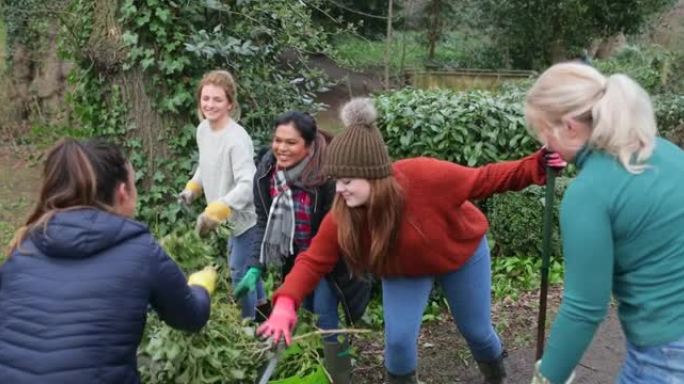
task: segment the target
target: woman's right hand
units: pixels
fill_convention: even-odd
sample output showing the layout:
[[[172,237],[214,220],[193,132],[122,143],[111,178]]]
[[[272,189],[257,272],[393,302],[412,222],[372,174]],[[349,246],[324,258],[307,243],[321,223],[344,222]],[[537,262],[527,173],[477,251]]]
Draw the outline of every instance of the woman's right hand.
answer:
[[[557,171],[561,171],[567,166],[567,162],[556,152],[552,151],[544,146],[541,151],[540,166],[545,169],[547,166]]]
[[[274,345],[278,343],[282,337],[287,345],[290,345],[292,337],[292,333],[297,321],[297,317],[294,300],[292,298],[285,296],[279,296],[275,303],[270,316],[267,321],[262,324],[257,330],[257,334],[263,337],[272,339]]]
[[[202,186],[197,182],[190,180],[186,185],[182,192],[177,195],[178,202],[181,204],[190,205],[195,198],[200,194],[202,190]]]
[[[190,205],[194,199],[194,194],[191,190],[187,189],[185,189],[177,195],[177,199],[179,204]]]

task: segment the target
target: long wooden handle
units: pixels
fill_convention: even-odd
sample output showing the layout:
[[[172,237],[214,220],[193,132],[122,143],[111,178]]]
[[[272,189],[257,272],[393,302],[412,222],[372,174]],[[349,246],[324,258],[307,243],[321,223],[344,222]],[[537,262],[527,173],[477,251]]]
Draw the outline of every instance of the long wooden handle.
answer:
[[[542,263],[541,270],[541,282],[538,321],[537,337],[536,360],[539,360],[543,354],[545,339],[546,315],[547,306],[548,280],[551,249],[551,238],[553,227],[553,218],[556,171],[547,166],[546,173],[547,177],[545,191],[545,201],[543,223]]]

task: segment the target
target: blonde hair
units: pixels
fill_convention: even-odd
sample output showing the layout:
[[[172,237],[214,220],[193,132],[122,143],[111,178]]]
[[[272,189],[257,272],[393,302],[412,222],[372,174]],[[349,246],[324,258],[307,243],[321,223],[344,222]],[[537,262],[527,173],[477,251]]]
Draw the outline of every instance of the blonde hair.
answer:
[[[646,162],[653,152],[657,130],[655,116],[649,94],[633,80],[624,74],[616,74],[606,77],[593,67],[578,63],[561,63],[548,68],[538,79],[528,93],[525,105],[525,115],[528,125],[534,126],[535,130],[532,134],[536,136],[540,129],[551,129],[553,134],[558,134],[557,127],[561,126],[564,118],[571,118],[590,124],[591,133],[587,144],[592,148],[598,149],[616,157],[628,172],[639,173],[644,170]]]
[[[225,92],[228,101],[232,104],[232,108],[230,114],[231,119],[237,122],[240,116],[240,107],[237,98],[237,85],[231,73],[225,70],[214,70],[205,74],[200,81],[196,90],[197,108],[197,114],[200,121],[204,121],[204,116],[201,110],[201,92],[205,85],[213,85],[222,88]]]

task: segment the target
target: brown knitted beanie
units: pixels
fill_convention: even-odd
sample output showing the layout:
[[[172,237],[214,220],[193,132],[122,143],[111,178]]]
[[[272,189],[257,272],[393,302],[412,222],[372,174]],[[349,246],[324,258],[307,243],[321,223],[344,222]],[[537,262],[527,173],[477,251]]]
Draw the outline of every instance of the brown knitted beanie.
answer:
[[[354,98],[343,106],[340,117],[346,129],[340,134],[335,136],[327,148],[323,168],[323,173],[332,178],[355,178],[374,179],[383,178],[391,175],[391,162],[387,150],[380,132],[376,126],[377,113],[371,100],[367,98]]]

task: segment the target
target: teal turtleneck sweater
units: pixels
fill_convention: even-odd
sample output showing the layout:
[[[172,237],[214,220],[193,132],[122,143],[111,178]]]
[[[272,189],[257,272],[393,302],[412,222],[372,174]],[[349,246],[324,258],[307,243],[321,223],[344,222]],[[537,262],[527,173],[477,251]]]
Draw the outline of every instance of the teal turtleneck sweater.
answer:
[[[582,150],[575,160],[581,172],[567,190],[562,201],[560,222],[565,266],[564,296],[559,312],[554,322],[542,361],[541,373],[553,383],[564,383],[580,360],[600,323],[605,317],[612,293],[617,301],[619,317],[627,339],[637,346],[653,346],[670,342],[684,336],[684,151],[668,141],[658,138],[647,168],[642,174],[631,174],[614,158],[600,151]]]

